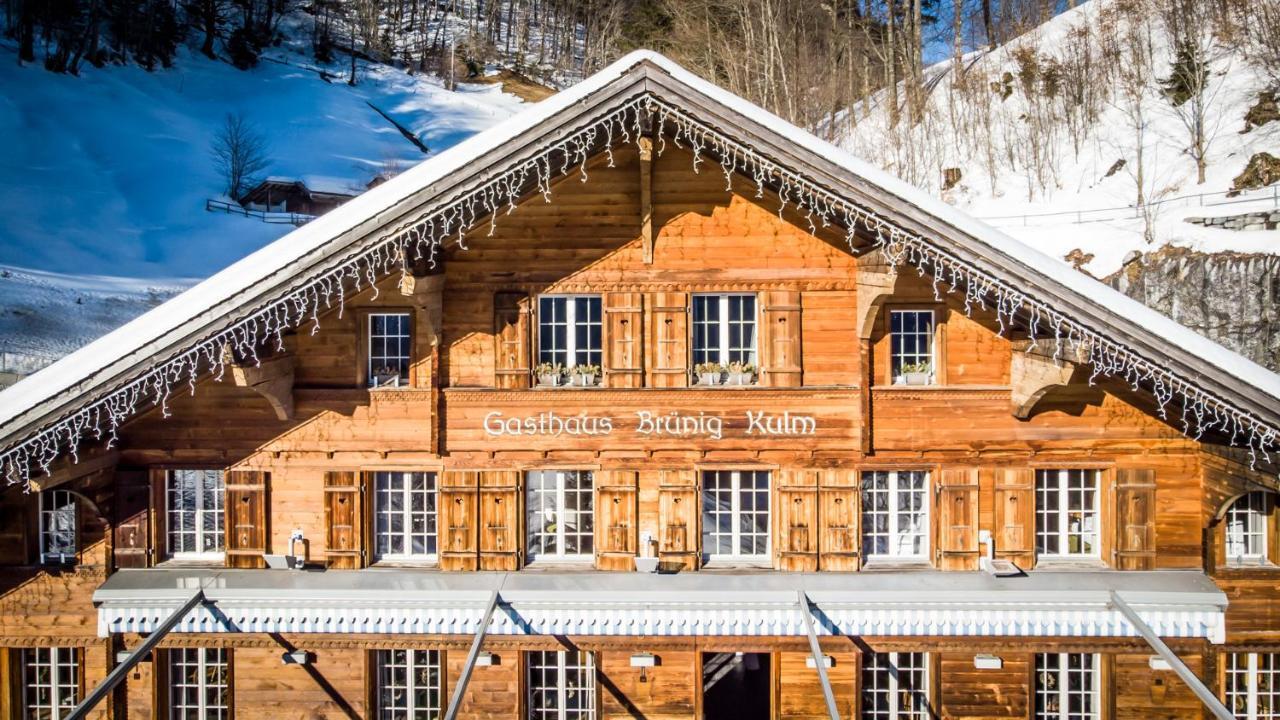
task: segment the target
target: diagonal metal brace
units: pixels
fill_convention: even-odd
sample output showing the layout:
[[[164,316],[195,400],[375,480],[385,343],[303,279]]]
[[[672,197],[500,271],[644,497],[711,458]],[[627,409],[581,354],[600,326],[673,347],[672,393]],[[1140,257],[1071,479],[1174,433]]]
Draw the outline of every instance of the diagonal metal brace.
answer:
[[[826,670],[825,661],[815,630],[811,603],[804,590],[798,590],[799,610],[804,622],[811,651],[819,677],[829,716],[833,720],[840,720],[840,717],[833,690]]]
[[[491,595],[485,612],[470,649],[464,666],[455,685],[448,707],[444,716],[444,720],[456,720],[457,714],[459,710],[478,656],[500,598],[498,590],[494,590]]]

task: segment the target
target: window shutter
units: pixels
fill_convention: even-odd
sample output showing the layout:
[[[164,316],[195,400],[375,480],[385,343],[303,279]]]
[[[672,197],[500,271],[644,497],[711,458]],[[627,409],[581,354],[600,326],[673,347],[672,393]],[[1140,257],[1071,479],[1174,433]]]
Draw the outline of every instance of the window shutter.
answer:
[[[1150,469],[1121,468],[1116,470],[1116,549],[1115,568],[1121,570],[1152,570],[1155,564],[1155,472]]]
[[[994,496],[994,548],[996,557],[1014,562],[1020,569],[1027,570],[1033,567],[1035,559],[1035,518],[1034,471],[1029,468],[1004,468],[998,470]]]
[[[802,383],[801,346],[801,294],[797,291],[773,291],[764,293],[764,306],[762,336],[763,350],[762,363],[762,385],[776,387],[799,387]]]
[[[26,493],[17,487],[8,487],[0,498],[0,565],[27,565],[37,553],[32,543],[30,521],[30,504],[39,501],[34,493]]]
[[[776,490],[777,504],[774,541],[777,569],[788,571],[817,571],[818,567],[819,530],[817,514],[818,510],[818,478],[822,471],[809,469],[788,469],[777,472]]]
[[[638,547],[638,471],[632,470],[597,471],[593,475],[595,488],[594,513],[596,568],[600,570],[627,571],[633,570]]]
[[[644,378],[642,333],[643,313],[643,294],[631,292],[616,292],[604,294],[604,311],[606,318],[606,338],[607,344],[604,374],[605,385],[615,388],[642,388]]]
[[[686,387],[689,382],[688,353],[689,333],[688,296],[685,292],[653,293],[651,305],[652,320],[649,345],[650,353],[648,387]]]
[[[150,484],[148,472],[142,469],[118,469],[115,473],[115,483],[113,509],[113,541],[112,545],[115,568],[145,568],[151,563],[148,555],[150,532]]]
[[[263,568],[268,533],[266,505],[269,474],[261,471],[228,471],[226,475],[225,494],[226,565],[233,568]]]
[[[530,387],[531,369],[530,359],[532,343],[531,326],[531,303],[527,294],[519,292],[498,292],[494,297],[495,386],[504,389],[521,389]]]
[[[819,569],[825,571],[854,571],[858,569],[860,545],[860,508],[859,475],[857,471],[840,469],[825,471],[820,478],[818,510],[819,526]]]
[[[684,569],[697,569],[699,562],[699,510],[697,476],[695,470],[661,470],[659,484],[659,563],[667,569],[669,563],[677,565]]]
[[[944,468],[941,473],[941,481],[938,491],[937,515],[938,541],[938,568],[944,570],[977,570],[979,565],[978,527],[978,470],[974,468]]]
[[[160,469],[151,469],[150,474],[151,498],[151,508],[150,512],[152,548],[151,561],[152,565],[168,559],[167,533],[168,509],[166,498],[168,471]]]
[[[520,565],[520,517],[518,497],[521,473],[517,471],[487,471],[479,473],[480,530],[479,539],[479,570],[510,571],[518,570]]]
[[[441,570],[472,571],[479,569],[478,541],[479,533],[477,524],[479,485],[479,472],[450,470],[442,473],[440,477],[438,526]]]
[[[368,564],[364,544],[364,497],[361,491],[360,474],[352,471],[326,472],[325,483],[326,566],[335,569],[357,569]]]

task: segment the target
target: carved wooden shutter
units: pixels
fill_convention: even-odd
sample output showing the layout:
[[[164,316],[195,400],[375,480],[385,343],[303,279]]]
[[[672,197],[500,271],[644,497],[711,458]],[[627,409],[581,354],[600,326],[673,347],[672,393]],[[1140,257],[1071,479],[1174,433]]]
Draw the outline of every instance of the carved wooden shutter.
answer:
[[[355,569],[365,566],[368,561],[368,552],[365,546],[364,507],[365,496],[362,490],[360,473],[348,471],[326,472],[324,491],[326,539],[326,567],[337,569]]]
[[[486,471],[479,473],[479,570],[512,571],[519,569],[521,515],[519,511],[520,471]]]
[[[606,386],[618,388],[642,388],[644,378],[642,329],[643,317],[643,293],[615,292],[604,294],[604,309],[607,325],[605,338],[607,342],[604,376]]]
[[[227,471],[225,481],[226,566],[234,568],[265,568],[264,556],[268,535],[266,503],[269,474],[259,471]]]
[[[30,504],[38,501],[35,493],[26,493],[16,487],[8,487],[0,497],[0,565],[22,565],[30,562],[35,553],[34,543],[39,541],[35,538],[31,521],[32,516]]]
[[[441,473],[439,496],[439,512],[438,525],[441,569],[460,571],[477,570],[479,566],[478,543],[479,534],[478,519],[479,473],[474,471],[463,471],[452,470]]]
[[[151,524],[151,538],[153,546],[151,556],[151,563],[155,564],[168,559],[168,534],[167,530],[168,516],[167,493],[168,471],[159,469],[151,469],[150,474],[151,498],[150,520]]]
[[[763,346],[762,365],[763,371],[761,380],[763,385],[777,387],[799,387],[802,383],[801,346],[801,294],[797,291],[772,291],[763,293],[764,303],[762,338]]]
[[[859,475],[856,470],[825,470],[820,478],[818,511],[819,525],[819,569],[825,571],[854,571],[858,569],[860,546],[860,510]]]
[[[596,568],[602,570],[629,571],[634,569],[633,558],[637,555],[638,543],[638,472],[633,470],[610,470],[594,472],[593,477],[595,488],[594,513]]]
[[[686,387],[689,381],[688,354],[688,296],[685,292],[653,293],[651,307],[650,341],[648,345],[651,354],[648,387]]]
[[[1115,568],[1121,570],[1152,570],[1155,564],[1155,475],[1152,469],[1121,468],[1116,471],[1116,513]]]
[[[778,569],[790,571],[816,571],[818,567],[819,534],[818,511],[818,481],[821,471],[808,469],[785,469],[776,474],[777,501],[774,544],[776,551]]]
[[[521,389],[530,387],[531,369],[531,301],[525,293],[515,292],[500,292],[494,295],[495,383],[497,388],[512,389]]]
[[[150,529],[150,484],[148,471],[140,469],[117,469],[115,473],[115,489],[113,513],[113,555],[116,568],[146,568],[150,563],[149,549]]]
[[[994,540],[996,557],[1013,561],[1020,569],[1031,569],[1035,560],[1035,519],[1034,472],[1029,468],[1005,468],[997,471],[994,498]]]
[[[974,468],[947,468],[942,470],[937,496],[938,536],[938,567],[943,570],[978,570],[979,549],[977,536],[978,528],[978,470]]]
[[[659,560],[665,567],[669,562],[685,569],[697,569],[699,562],[699,533],[700,507],[696,472],[692,469],[680,470],[660,470],[659,491]]]

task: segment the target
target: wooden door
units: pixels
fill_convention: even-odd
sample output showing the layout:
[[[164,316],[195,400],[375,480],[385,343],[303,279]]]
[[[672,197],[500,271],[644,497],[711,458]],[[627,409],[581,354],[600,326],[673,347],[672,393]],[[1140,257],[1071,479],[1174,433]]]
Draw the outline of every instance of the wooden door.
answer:
[[[688,319],[688,296],[685,292],[653,293],[650,298],[649,350],[651,359],[648,365],[648,387],[687,387],[689,380],[688,355],[689,332]]]
[[[532,306],[529,296],[522,292],[499,292],[494,295],[494,324],[495,386],[504,389],[521,389],[530,387],[531,376],[532,328]]]
[[[479,473],[475,471],[447,470],[440,477],[438,526],[441,570],[472,571],[479,569],[479,536],[478,523]]]
[[[638,552],[638,471],[629,470],[596,471],[593,475],[595,491],[594,507],[595,555],[596,568],[600,570],[629,571],[634,569],[634,558]]]
[[[700,558],[699,550],[700,538],[699,531],[700,507],[696,472],[691,469],[681,470],[660,470],[659,491],[659,556],[661,565],[689,569],[697,569]]]
[[[860,497],[857,471],[842,469],[824,471],[820,478],[818,508],[819,528],[819,569],[825,571],[855,571],[859,568],[860,546]]]
[[[776,567],[781,570],[794,571],[816,571],[818,567],[819,531],[818,514],[818,484],[822,471],[809,469],[784,469],[777,473],[776,490],[777,506],[774,542],[776,550]]]
[[[802,383],[801,340],[801,294],[797,291],[770,291],[763,294],[764,303],[763,324],[761,335],[763,355],[761,384],[774,387],[799,387]]]
[[[521,488],[521,473],[517,471],[484,471],[479,474],[479,570],[514,571],[520,568],[520,530],[522,526],[518,500]]]
[[[1115,568],[1121,570],[1154,570],[1156,553],[1155,500],[1156,485],[1154,471],[1150,469],[1122,468],[1116,470],[1116,511]]]
[[[606,325],[605,339],[607,344],[604,373],[605,385],[614,388],[641,388],[644,380],[643,345],[643,294],[632,292],[616,292],[604,294],[604,310]]]
[[[943,468],[937,494],[937,566],[943,570],[977,570],[979,566],[978,523],[978,468]]]
[[[146,568],[150,563],[150,481],[148,471],[141,469],[117,469],[115,473],[115,493],[113,507],[113,541],[112,546],[115,568]]]
[[[1020,569],[1028,570],[1033,567],[1035,560],[1035,518],[1034,473],[1031,468],[1020,467],[997,469],[994,493],[994,537],[996,557],[1013,561]]]
[[[369,560],[365,545],[364,500],[360,473],[352,471],[334,471],[325,473],[324,493],[326,540],[326,567],[336,569],[356,569],[365,566]]]
[[[268,539],[267,492],[270,474],[260,471],[227,471],[225,479],[226,566],[233,568],[262,568],[266,566],[264,558]]]

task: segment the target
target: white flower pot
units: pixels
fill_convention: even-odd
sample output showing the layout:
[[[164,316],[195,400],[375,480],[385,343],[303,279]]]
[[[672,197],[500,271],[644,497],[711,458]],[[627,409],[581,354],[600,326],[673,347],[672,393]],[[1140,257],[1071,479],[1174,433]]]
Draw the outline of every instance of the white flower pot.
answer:
[[[552,373],[542,374],[538,376],[538,382],[540,386],[559,386],[561,383],[561,375]]]
[[[637,572],[648,573],[652,573],[656,572],[659,564],[659,559],[655,557],[635,557],[635,567]]]
[[[596,375],[592,374],[576,374],[572,376],[572,385],[579,387],[590,387],[595,385],[595,381]]]
[[[698,378],[698,385],[721,385],[722,374],[717,372],[718,373],[699,373]]]
[[[903,374],[904,384],[908,385],[919,386],[931,384],[931,373],[927,372],[910,372]]]
[[[728,384],[731,385],[742,386],[754,384],[754,373],[740,373],[730,372],[728,378]]]

